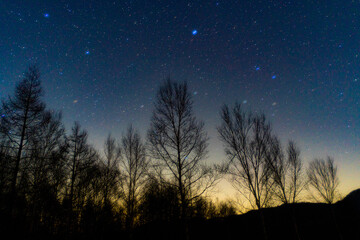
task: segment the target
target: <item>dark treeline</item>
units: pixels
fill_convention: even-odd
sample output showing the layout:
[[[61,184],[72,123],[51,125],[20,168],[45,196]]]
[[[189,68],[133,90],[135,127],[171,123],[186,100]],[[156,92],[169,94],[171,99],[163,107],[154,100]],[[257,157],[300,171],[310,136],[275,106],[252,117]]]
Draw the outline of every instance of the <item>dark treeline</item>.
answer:
[[[327,160],[317,159],[310,163],[310,168],[305,169],[301,160],[299,148],[291,140],[284,149],[265,116],[244,111],[241,105],[237,104],[232,108],[226,105],[221,110],[221,123],[217,130],[224,145],[228,160],[221,165],[206,163],[208,140],[203,123],[195,117],[192,98],[186,83],[178,83],[166,80],[158,90],[147,136],[144,140],[133,126],[129,126],[121,138],[108,136],[101,151],[94,149],[88,141],[88,133],[76,121],[67,134],[63,125],[60,112],[48,109],[42,99],[43,94],[38,67],[32,65],[24,74],[23,78],[16,86],[14,94],[2,100],[0,128],[0,229],[2,233],[11,232],[14,237],[74,239],[84,238],[93,239],[107,239],[114,235],[125,238],[132,238],[134,230],[155,222],[174,222],[182,224],[185,238],[189,230],[188,222],[192,219],[207,219],[234,215],[238,211],[231,202],[215,203],[204,195],[223,177],[229,177],[235,188],[247,199],[254,210],[282,204],[294,203],[305,200],[300,197],[304,189],[312,189],[313,196],[320,201],[332,203],[339,199],[337,188],[339,183],[336,166],[330,156]],[[266,226],[263,233],[266,239]]]

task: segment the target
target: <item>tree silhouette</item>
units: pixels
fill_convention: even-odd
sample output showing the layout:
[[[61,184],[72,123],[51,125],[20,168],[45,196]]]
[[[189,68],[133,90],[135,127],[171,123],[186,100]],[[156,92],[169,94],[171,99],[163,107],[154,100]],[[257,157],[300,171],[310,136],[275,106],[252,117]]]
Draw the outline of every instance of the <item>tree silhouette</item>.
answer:
[[[142,200],[139,207],[141,215],[141,219],[143,223],[148,223],[154,221],[164,221],[169,222],[177,220],[180,213],[178,189],[172,185],[164,183],[159,182],[156,178],[149,178],[144,188],[142,195]]]
[[[41,98],[43,93],[41,85],[39,69],[35,66],[30,66],[24,74],[23,79],[16,85],[14,97],[9,96],[7,101],[2,101],[2,111],[0,129],[1,133],[6,137],[8,145],[6,147],[10,149],[11,157],[14,161],[12,168],[11,186],[10,189],[12,197],[11,198],[11,206],[13,205],[22,160],[25,160],[28,144],[30,139],[35,133],[42,123],[42,115],[45,108],[45,105]]]
[[[228,167],[227,171],[233,179],[234,186],[242,195],[248,199],[250,204],[255,208],[260,209],[269,205],[271,200],[273,183],[270,167],[268,163],[268,158],[272,150],[274,138],[271,134],[271,129],[270,125],[266,120],[264,115],[255,115],[243,111],[240,104],[236,104],[231,111],[228,106],[224,105],[221,111],[222,125],[217,129],[221,139],[225,145],[225,152],[228,157]]]
[[[0,135],[1,136],[0,147],[0,191],[2,198],[7,192],[8,194],[10,190],[11,174],[12,174],[11,169],[12,164],[11,157],[11,150],[8,146],[10,145],[8,139],[5,139],[3,135]]]
[[[58,205],[62,188],[65,181],[65,165],[66,149],[64,128],[61,122],[61,114],[49,111],[45,111],[42,118],[42,123],[30,139],[29,144],[30,148],[29,153],[29,163],[27,167],[28,171],[28,186],[27,190],[30,207],[30,213],[33,218],[33,227],[37,224],[48,224],[54,220],[53,217],[56,213],[54,207]]]
[[[329,204],[333,203],[339,198],[339,194],[337,190],[339,184],[339,180],[337,174],[337,168],[334,163],[334,159],[330,157],[327,157],[326,161],[323,159],[314,159],[309,165],[307,172],[309,184],[317,194],[318,198],[319,198]]]
[[[119,194],[120,182],[120,173],[119,166],[121,158],[121,151],[120,146],[116,144],[116,140],[109,134],[104,144],[104,153],[105,157],[102,163],[102,181],[103,199],[104,205],[108,204],[111,206],[112,204],[110,203],[112,199],[117,199]]]
[[[213,169],[203,164],[207,151],[207,137],[204,128],[203,122],[197,120],[193,112],[193,102],[186,83],[179,84],[168,79],[159,89],[156,98],[155,107],[151,121],[151,125],[148,136],[150,154],[155,160],[154,168],[160,178],[167,181],[177,189],[180,198],[181,218],[186,218],[188,214],[187,211],[191,201],[201,195],[214,184],[215,179]]]
[[[71,134],[67,139],[68,145],[68,161],[67,165],[68,171],[68,180],[67,195],[66,199],[69,203],[69,206],[71,210],[74,208],[80,209],[84,204],[85,198],[84,194],[91,178],[89,174],[93,169],[96,159],[96,152],[87,142],[88,133],[83,129],[82,131],[79,123],[75,122]]]
[[[300,158],[300,152],[295,143],[291,141],[288,144],[286,157],[283,151],[278,138],[273,138],[271,150],[267,159],[271,172],[274,181],[274,185],[273,192],[275,197],[281,202],[286,204],[289,203],[294,203],[298,201],[299,195],[302,191],[306,185],[306,182],[303,175],[302,162]]]
[[[120,162],[121,167],[122,183],[125,206],[126,214],[126,225],[127,229],[131,230],[133,228],[135,220],[138,214],[139,199],[141,192],[140,193],[141,188],[145,182],[147,172],[149,164],[149,160],[146,156],[145,147],[142,142],[139,134],[131,125],[127,130],[126,134],[122,138],[122,158]]]

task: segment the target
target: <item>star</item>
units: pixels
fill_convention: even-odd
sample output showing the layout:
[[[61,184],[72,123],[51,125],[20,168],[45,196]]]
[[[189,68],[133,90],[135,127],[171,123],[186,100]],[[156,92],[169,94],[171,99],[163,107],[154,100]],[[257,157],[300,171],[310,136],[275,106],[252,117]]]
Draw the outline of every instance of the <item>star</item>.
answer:
[[[90,53],[90,51],[88,50],[84,53],[87,55],[91,54]]]
[[[193,36],[197,35],[198,32],[195,28],[192,32],[192,35],[195,35]]]
[[[46,18],[49,18],[50,17],[49,13],[45,13],[42,15]]]

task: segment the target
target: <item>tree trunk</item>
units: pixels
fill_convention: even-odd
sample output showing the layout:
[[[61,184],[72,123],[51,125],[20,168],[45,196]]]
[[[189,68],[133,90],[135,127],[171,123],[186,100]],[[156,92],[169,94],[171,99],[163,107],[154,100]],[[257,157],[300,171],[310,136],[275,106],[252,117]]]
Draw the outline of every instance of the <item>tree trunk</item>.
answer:
[[[268,240],[268,235],[266,227],[265,219],[263,211],[262,207],[261,209],[260,207],[259,212],[260,216],[263,229],[263,232],[264,240]]]

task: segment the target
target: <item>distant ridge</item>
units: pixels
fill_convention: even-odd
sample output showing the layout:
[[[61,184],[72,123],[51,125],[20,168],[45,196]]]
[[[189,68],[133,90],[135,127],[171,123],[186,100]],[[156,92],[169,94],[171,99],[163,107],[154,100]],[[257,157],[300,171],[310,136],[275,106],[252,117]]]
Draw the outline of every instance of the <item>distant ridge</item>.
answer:
[[[337,204],[341,205],[345,205],[353,209],[351,210],[356,211],[357,214],[360,214],[360,188],[351,192],[343,199],[336,203]]]
[[[267,208],[262,210],[267,236],[267,240],[288,240],[292,239],[297,240],[320,239],[333,240],[360,239],[360,188],[348,194],[345,198],[334,204],[318,203],[305,203],[285,204],[277,207]],[[163,223],[165,222],[151,223],[140,228],[134,236],[133,240],[142,239],[176,239],[180,240],[185,239],[195,240],[204,239],[208,240],[217,239],[227,240],[240,239],[264,239],[263,227],[259,210],[253,210],[241,215],[235,215],[223,218],[216,218],[208,220],[194,219],[189,222],[189,236],[185,238],[181,223]]]
[[[343,201],[347,201],[356,202],[360,204],[360,188],[358,189],[357,189],[351,192],[342,200],[339,202]]]

